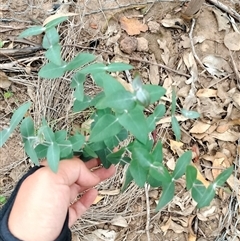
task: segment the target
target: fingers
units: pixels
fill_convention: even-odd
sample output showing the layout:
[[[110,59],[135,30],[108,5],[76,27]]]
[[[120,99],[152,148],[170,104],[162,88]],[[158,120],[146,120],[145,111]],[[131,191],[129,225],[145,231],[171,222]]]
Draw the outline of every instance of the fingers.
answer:
[[[69,227],[71,227],[82,214],[89,208],[96,198],[97,196],[97,190],[93,189],[87,191],[79,200],[69,207]]]

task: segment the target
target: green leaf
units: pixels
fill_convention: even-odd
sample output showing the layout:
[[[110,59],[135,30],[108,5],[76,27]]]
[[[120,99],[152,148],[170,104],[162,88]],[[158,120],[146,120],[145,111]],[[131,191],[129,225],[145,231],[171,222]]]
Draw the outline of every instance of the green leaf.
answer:
[[[2,196],[0,196],[0,204],[5,204],[7,201],[6,197]]]
[[[136,105],[136,103],[134,95],[132,93],[128,92],[125,90],[120,91],[113,93],[112,94],[107,96],[100,101],[96,106],[97,109],[103,109],[108,107],[111,108],[118,110],[129,110],[133,109]]]
[[[72,88],[76,88],[78,86],[83,84],[86,78],[87,77],[83,74],[79,72],[78,72],[73,76],[70,86]]]
[[[165,105],[161,104],[157,106],[154,111],[153,114],[152,114],[147,118],[147,122],[150,129],[148,130],[152,131],[154,130],[156,126],[155,123],[161,119],[164,115],[166,111]]]
[[[202,201],[204,193],[206,192],[206,188],[202,182],[197,179],[196,179],[194,183],[193,184],[191,191],[191,194],[194,200],[198,203],[200,203]]]
[[[74,96],[78,101],[82,102],[84,99],[84,87],[82,82],[81,84],[80,84],[76,87],[74,92]]]
[[[64,75],[65,71],[66,64],[63,62],[60,66],[55,64],[51,62],[49,63],[48,63],[44,66],[42,67],[38,73],[39,77],[45,78],[48,79],[56,78],[60,77]]]
[[[163,190],[160,198],[156,208],[156,211],[158,211],[168,204],[173,198],[174,197],[175,187],[174,182],[170,182],[168,185],[164,186],[163,185]]]
[[[107,66],[106,70],[110,72],[114,72],[128,70],[133,69],[133,65],[132,67],[131,65],[119,62],[115,62],[117,63],[112,63]]]
[[[23,143],[24,142],[28,140],[28,137],[34,136],[35,133],[34,128],[34,123],[31,117],[28,117],[24,119],[21,124],[20,129],[21,134],[23,139]]]
[[[99,119],[93,128],[90,135],[89,141],[92,142],[96,142],[104,140],[107,138],[108,138],[119,133],[122,128],[115,116],[108,114],[106,114]]]
[[[162,182],[154,178],[150,175],[148,175],[147,179],[147,183],[150,184],[151,188],[152,186],[153,188],[162,186]]]
[[[164,185],[165,184],[167,184],[172,181],[172,177],[165,166],[162,164],[158,162],[154,162],[149,169],[149,175],[153,177],[155,179],[159,181]]]
[[[151,139],[148,139],[146,143],[144,144],[138,141],[139,140],[135,140],[132,142],[130,142],[126,148],[132,152],[134,148],[143,148],[147,150],[148,150],[149,154],[150,153],[153,147],[153,142],[155,142]]]
[[[91,104],[89,105],[94,106],[104,98],[105,96],[104,92],[102,92],[98,93],[91,101]]]
[[[73,106],[73,111],[75,112],[79,112],[87,108],[91,105],[91,99],[90,97],[85,95],[83,99],[83,101],[75,100]]]
[[[46,141],[51,142],[55,141],[55,136],[52,130],[49,126],[43,126],[41,130],[42,130],[42,132],[44,135]]]
[[[63,67],[60,65],[62,65],[61,52],[61,47],[59,43],[56,44],[49,47],[45,54],[45,57],[51,62],[57,66]]]
[[[106,146],[104,142],[105,141],[101,141],[101,142],[88,143],[89,147],[94,151],[100,150],[106,148]]]
[[[124,192],[132,181],[133,179],[132,175],[131,174],[130,167],[128,167],[127,171],[126,171],[124,183],[121,189],[121,192]]]
[[[96,74],[100,72],[106,72],[106,67],[107,69],[106,65],[105,65],[101,63],[94,63],[96,64],[91,64],[87,66],[80,70],[81,73],[86,75],[89,74]]]
[[[85,142],[85,137],[82,135],[78,133],[76,133],[76,134],[68,139],[71,142],[73,151],[79,151],[81,147],[82,147]]]
[[[151,165],[153,163],[153,159],[149,152],[144,148],[134,148],[132,151],[132,158],[138,161],[139,164],[143,167],[148,169]]]
[[[216,179],[213,182],[214,186],[219,187],[223,185],[231,175],[233,171],[233,166],[232,166],[228,168],[218,175]]]
[[[54,27],[68,19],[68,17],[64,16],[60,17],[59,17],[53,20],[46,24],[46,26],[47,30],[48,30]]]
[[[107,158],[108,154],[112,153],[111,152],[111,151],[105,148],[97,151],[96,150],[96,154],[98,155],[98,157],[105,168],[109,168],[112,164],[113,163],[109,162]]]
[[[148,128],[145,116],[144,115],[142,112],[142,110],[138,108],[134,108],[134,109],[130,111],[118,116],[119,121],[121,125],[133,134],[138,140],[144,144],[146,144],[146,143],[148,139]]]
[[[79,54],[72,60],[67,64],[66,69],[68,71],[75,70],[95,60],[96,58],[97,57],[93,55],[88,53],[81,53]]]
[[[31,105],[31,102],[27,102],[22,105],[16,110],[12,116],[10,121],[10,125],[9,128],[5,129],[0,132],[0,147],[2,147],[4,143],[5,143],[12,133],[17,126],[23,118],[25,114]]]
[[[175,115],[176,109],[176,93],[174,88],[172,88],[172,99],[171,110],[171,114],[172,116]]]
[[[145,89],[150,95],[150,104],[151,104],[159,100],[160,100],[161,97],[166,93],[166,89],[163,88],[163,87],[155,85],[147,84],[145,85],[143,85],[143,89]]]
[[[190,163],[192,159],[192,152],[190,151],[188,151],[184,153],[177,159],[175,168],[172,174],[172,175],[174,179],[175,180],[179,179],[184,174],[186,170],[186,168]]]
[[[171,119],[172,128],[175,135],[176,141],[180,141],[181,137],[181,133],[180,126],[175,116],[172,116]]]
[[[211,183],[205,191],[205,193],[203,193],[202,198],[200,201],[201,202],[198,202],[197,208],[202,208],[208,206],[209,206],[215,195],[215,191],[213,183]]]
[[[161,141],[158,141],[153,150],[151,156],[152,154],[153,161],[155,162],[162,163],[163,159],[163,154],[162,145]]]
[[[135,92],[135,95],[137,100],[142,106],[147,107],[149,106],[151,98],[149,93],[144,89],[141,88],[139,89]]]
[[[60,157],[61,159],[66,158],[72,155],[72,145],[70,141],[68,140],[58,140],[57,143],[60,147]]]
[[[65,130],[61,130],[57,131],[54,133],[55,137],[55,141],[58,142],[63,141],[61,140],[66,140],[67,135],[67,131]]]
[[[83,151],[85,153],[86,157],[87,155],[92,158],[97,158],[98,157],[94,150],[88,145],[85,145]]]
[[[98,74],[93,74],[92,76],[96,84],[104,89],[104,92],[106,96],[110,95],[115,92],[116,94],[116,92],[125,90],[126,93],[126,91],[122,84],[110,75],[111,74],[105,73],[96,73]]]
[[[39,146],[38,144],[35,148],[35,151],[37,155],[37,156],[39,159],[46,158],[47,155],[48,145],[39,144]]]
[[[109,149],[113,149],[113,148],[118,146],[119,142],[124,140],[127,139],[128,135],[128,133],[126,129],[122,128],[122,130],[116,135],[106,139],[105,141],[104,139],[104,142]]]
[[[47,161],[50,168],[53,172],[57,173],[60,159],[60,149],[59,145],[55,142],[54,142],[48,147],[47,154]]]
[[[38,35],[42,33],[46,30],[46,28],[42,26],[36,26],[29,28],[25,30],[20,34],[18,38],[25,38],[31,36]]]
[[[190,190],[191,189],[193,185],[196,180],[197,176],[197,171],[195,167],[191,165],[188,165],[186,169],[186,182],[187,190]]]
[[[111,153],[107,156],[108,161],[109,161],[113,164],[118,164],[121,160],[123,157],[125,150],[125,148],[121,148],[119,151]]]
[[[39,162],[38,157],[36,152],[33,148],[30,142],[31,141],[26,140],[28,141],[25,141],[24,146],[25,151],[30,158],[31,160],[34,164],[39,166]]]
[[[181,109],[181,111],[182,115],[186,117],[187,118],[191,119],[195,119],[200,117],[200,114],[198,112],[186,110],[187,109]]]
[[[59,40],[59,35],[56,29],[57,28],[51,28],[47,30],[46,30],[42,43],[43,48],[47,49],[56,44],[59,43],[60,39]]]
[[[147,180],[148,169],[145,168],[141,166],[139,162],[137,161],[139,160],[134,159],[130,162],[130,166],[129,166],[131,174],[135,182],[139,187],[143,187],[145,183]]]
[[[134,91],[138,91],[138,90],[143,88],[143,83],[140,75],[138,73],[134,78],[132,82],[132,86],[134,90]]]

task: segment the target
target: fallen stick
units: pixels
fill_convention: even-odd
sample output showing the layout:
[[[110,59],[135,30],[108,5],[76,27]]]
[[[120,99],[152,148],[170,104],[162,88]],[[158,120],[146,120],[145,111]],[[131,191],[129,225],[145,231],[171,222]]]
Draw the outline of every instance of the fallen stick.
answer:
[[[225,5],[217,0],[206,0],[210,3],[214,5],[225,12],[229,14],[238,21],[240,22],[240,14],[239,14],[233,9]]]

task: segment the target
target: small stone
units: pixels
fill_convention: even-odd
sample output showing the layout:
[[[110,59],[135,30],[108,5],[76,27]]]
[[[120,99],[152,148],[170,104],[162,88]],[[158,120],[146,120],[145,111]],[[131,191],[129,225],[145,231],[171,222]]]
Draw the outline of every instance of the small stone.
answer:
[[[160,30],[160,24],[154,21],[149,21],[148,23],[148,27],[151,33],[158,33]]]
[[[137,38],[137,50],[141,52],[147,52],[149,50],[148,41],[148,40],[142,37],[138,37],[140,38]]]
[[[120,49],[124,52],[128,54],[130,54],[134,52],[137,48],[137,46],[138,42],[136,38],[132,37],[126,37],[120,41]]]

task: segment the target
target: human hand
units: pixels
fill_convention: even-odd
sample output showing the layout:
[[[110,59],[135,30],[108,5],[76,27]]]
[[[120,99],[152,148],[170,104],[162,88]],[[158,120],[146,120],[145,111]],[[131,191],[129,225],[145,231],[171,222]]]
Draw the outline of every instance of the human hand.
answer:
[[[10,214],[8,223],[9,229],[13,235],[19,239],[26,241],[53,241],[58,237],[62,229],[68,210],[69,212],[69,227],[73,225],[76,220],[87,210],[94,201],[97,195],[97,190],[91,188],[100,182],[112,176],[115,172],[115,167],[111,166],[108,170],[102,167],[91,171],[91,169],[96,167],[100,164],[97,159],[93,159],[85,163],[76,158],[69,160],[64,160],[60,162],[58,171],[57,173],[53,173],[48,166],[43,167],[25,179],[20,188]],[[86,191],[80,199],[74,202],[78,194],[85,191]],[[74,203],[70,205],[73,201]]]

